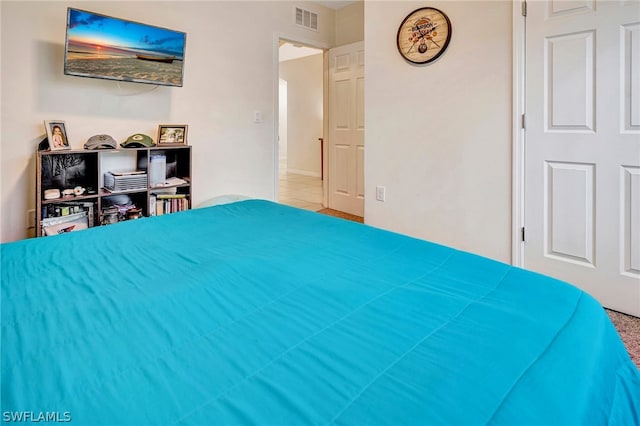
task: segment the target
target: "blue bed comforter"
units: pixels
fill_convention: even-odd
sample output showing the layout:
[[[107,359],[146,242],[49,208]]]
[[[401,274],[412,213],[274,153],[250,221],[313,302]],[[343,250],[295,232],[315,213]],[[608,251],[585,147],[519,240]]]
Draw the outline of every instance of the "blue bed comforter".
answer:
[[[163,425],[186,424],[227,425],[468,425],[485,424],[530,425],[640,424],[640,376],[604,310],[592,297],[566,283],[461,251],[354,223],[265,201],[249,200],[56,236],[1,245],[2,359],[1,409],[4,422],[31,418],[69,420],[75,425]]]

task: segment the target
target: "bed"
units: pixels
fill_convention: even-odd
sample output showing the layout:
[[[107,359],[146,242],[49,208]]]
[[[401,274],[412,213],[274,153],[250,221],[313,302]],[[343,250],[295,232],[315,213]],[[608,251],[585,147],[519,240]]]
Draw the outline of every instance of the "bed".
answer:
[[[593,298],[569,284],[472,254],[352,222],[262,200],[247,200],[54,236],[1,245],[2,349],[2,415],[5,422],[31,419],[69,421],[75,425],[334,425],[529,425],[640,424],[640,376],[602,307]]]

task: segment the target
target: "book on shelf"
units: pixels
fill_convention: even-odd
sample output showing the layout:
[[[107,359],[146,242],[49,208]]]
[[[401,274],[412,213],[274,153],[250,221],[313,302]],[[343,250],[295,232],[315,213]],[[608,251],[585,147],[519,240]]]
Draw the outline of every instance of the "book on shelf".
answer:
[[[189,200],[185,194],[175,194],[173,195],[161,194],[150,196],[150,214],[156,216],[187,210],[190,208]]]
[[[151,194],[149,198],[149,216],[156,216],[157,197],[156,194]]]
[[[185,194],[156,194],[156,198],[159,199],[180,199],[187,198],[187,195]]]

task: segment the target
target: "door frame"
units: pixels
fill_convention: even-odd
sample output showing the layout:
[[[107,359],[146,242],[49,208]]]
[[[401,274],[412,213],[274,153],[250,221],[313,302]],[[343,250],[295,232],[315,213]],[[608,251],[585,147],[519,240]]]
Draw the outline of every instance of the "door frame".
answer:
[[[278,201],[279,193],[279,87],[279,42],[283,40],[323,50],[323,137],[325,142],[323,145],[323,155],[325,160],[323,166],[323,172],[324,178],[322,182],[323,190],[323,206],[327,206],[328,172],[327,174],[328,162],[327,150],[328,130],[328,59],[327,55],[330,48],[329,44],[284,33],[277,32],[273,34],[272,47],[273,68],[272,71],[273,78],[274,102],[273,111],[274,115],[273,144],[273,201]]]
[[[524,207],[525,159],[525,128],[526,124],[525,113],[525,100],[526,94],[525,90],[526,40],[526,18],[523,12],[526,8],[526,1],[519,0],[512,3],[512,37],[513,41],[512,64],[513,77],[512,86],[512,222],[512,239],[511,262],[513,266],[524,267],[524,255],[526,236],[524,231],[525,227]]]

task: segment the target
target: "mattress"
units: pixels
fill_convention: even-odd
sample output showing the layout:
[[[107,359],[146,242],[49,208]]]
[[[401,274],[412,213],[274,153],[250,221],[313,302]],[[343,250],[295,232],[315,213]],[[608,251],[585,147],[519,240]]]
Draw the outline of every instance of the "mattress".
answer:
[[[227,425],[440,425],[513,424],[531,425],[640,424],[640,373],[632,363],[605,311],[591,296],[566,283],[459,250],[348,221],[261,200],[248,200],[48,237],[1,245],[2,349],[1,409],[4,421],[45,418],[81,425],[165,425],[188,424]]]

